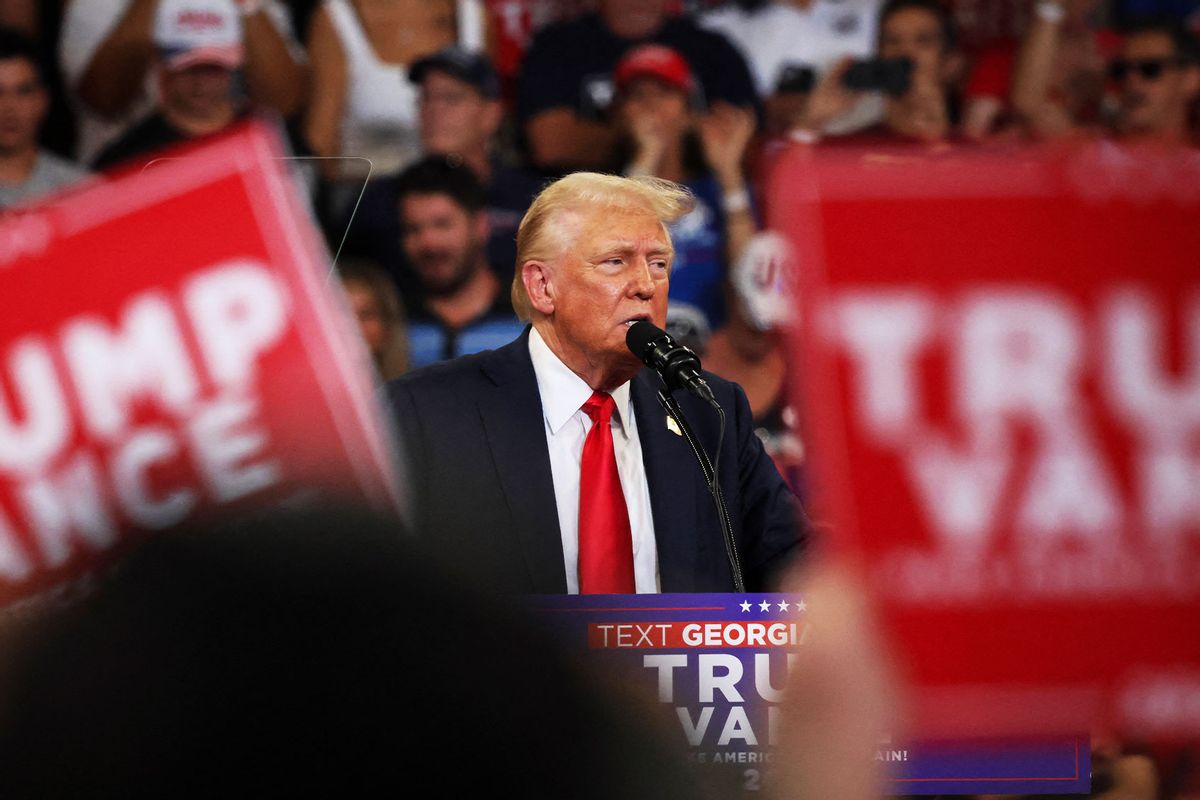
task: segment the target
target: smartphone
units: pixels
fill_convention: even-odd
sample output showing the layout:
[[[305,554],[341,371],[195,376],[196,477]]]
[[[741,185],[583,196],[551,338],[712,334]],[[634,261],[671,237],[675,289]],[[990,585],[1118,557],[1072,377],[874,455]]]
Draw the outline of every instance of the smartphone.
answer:
[[[843,75],[842,82],[847,88],[859,91],[881,91],[894,96],[904,95],[910,87],[913,62],[907,58],[895,59],[881,59],[859,60],[852,62]]]
[[[815,72],[812,66],[798,63],[785,64],[780,70],[775,87],[775,93],[807,93],[811,91],[815,83]]]

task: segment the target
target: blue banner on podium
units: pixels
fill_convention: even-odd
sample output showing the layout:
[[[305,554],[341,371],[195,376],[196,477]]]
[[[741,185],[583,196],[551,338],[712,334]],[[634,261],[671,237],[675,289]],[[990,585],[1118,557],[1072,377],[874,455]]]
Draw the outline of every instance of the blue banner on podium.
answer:
[[[641,595],[537,596],[529,601],[563,645],[599,669],[623,671],[674,712],[697,769],[719,770],[722,781],[733,780],[749,793],[767,784],[778,741],[778,714],[791,665],[809,633],[806,602],[802,596],[781,594],[651,594]],[[1087,793],[1090,785],[1090,754],[1086,737],[1007,744],[881,742],[874,759],[888,763],[892,794],[1054,794]]]

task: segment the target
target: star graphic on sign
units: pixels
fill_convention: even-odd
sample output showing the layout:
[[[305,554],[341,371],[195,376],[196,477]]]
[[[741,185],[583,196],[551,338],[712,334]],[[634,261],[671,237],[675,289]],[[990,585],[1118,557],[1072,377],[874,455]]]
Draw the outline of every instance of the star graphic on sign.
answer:
[[[795,604],[796,611],[805,611],[807,608],[806,601],[802,600]]]
[[[765,612],[770,610],[770,605],[769,601],[764,600],[758,604],[761,611]]]
[[[789,607],[789,603],[786,601],[780,601],[778,604],[779,611],[787,611]]]
[[[740,604],[740,608],[742,612],[749,612],[751,607],[750,601],[744,601]]]

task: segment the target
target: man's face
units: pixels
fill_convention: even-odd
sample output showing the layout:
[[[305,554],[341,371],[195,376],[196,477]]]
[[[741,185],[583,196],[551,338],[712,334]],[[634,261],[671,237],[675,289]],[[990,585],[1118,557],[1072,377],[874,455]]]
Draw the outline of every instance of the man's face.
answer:
[[[471,84],[439,71],[431,70],[423,78],[419,103],[420,133],[423,147],[427,152],[441,154],[456,153],[463,154],[485,149],[490,138],[495,132],[500,118],[498,102],[485,99]]]
[[[36,147],[38,129],[47,111],[47,96],[39,81],[36,69],[26,59],[15,58],[0,60],[0,153],[12,153]]]
[[[486,216],[483,212],[471,215],[446,194],[410,194],[401,199],[400,210],[403,249],[424,290],[435,296],[451,294],[463,286],[474,273],[479,264],[479,258],[486,236]]]
[[[1120,89],[1119,127],[1127,133],[1157,133],[1165,131],[1185,120],[1188,102],[1196,95],[1197,67],[1181,65],[1177,62],[1174,42],[1168,34],[1154,31],[1132,34],[1123,41],[1118,63],[1123,62],[1126,67],[1124,77],[1119,81]]]
[[[196,64],[176,70],[163,70],[162,77],[163,105],[174,109],[190,117],[203,118],[225,112],[233,99],[233,72],[224,66],[213,64]]]
[[[564,361],[633,374],[640,365],[624,343],[631,321],[645,319],[660,327],[665,326],[670,267],[673,253],[668,233],[655,215],[644,210],[618,210],[604,209],[578,215],[566,211],[561,221],[567,244],[564,254],[551,263],[548,291],[554,303],[549,320],[556,337],[567,351]]]
[[[881,26],[879,54],[883,59],[908,58],[913,61],[913,86],[941,84],[944,61],[946,53],[941,26],[937,17],[927,10],[918,8],[904,8],[887,16]]]
[[[689,99],[685,93],[655,78],[646,77],[633,79],[621,94],[618,107],[620,116],[625,127],[636,131],[639,120],[652,120],[656,131],[668,141],[673,141],[683,137],[690,125]]]

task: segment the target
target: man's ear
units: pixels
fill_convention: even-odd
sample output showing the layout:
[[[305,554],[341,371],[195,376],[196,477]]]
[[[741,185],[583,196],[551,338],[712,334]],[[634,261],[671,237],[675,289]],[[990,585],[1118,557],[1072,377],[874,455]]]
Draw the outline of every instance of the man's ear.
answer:
[[[548,316],[554,312],[554,292],[552,280],[552,271],[547,263],[541,261],[531,260],[525,262],[521,268],[521,277],[532,308],[542,314]]]

